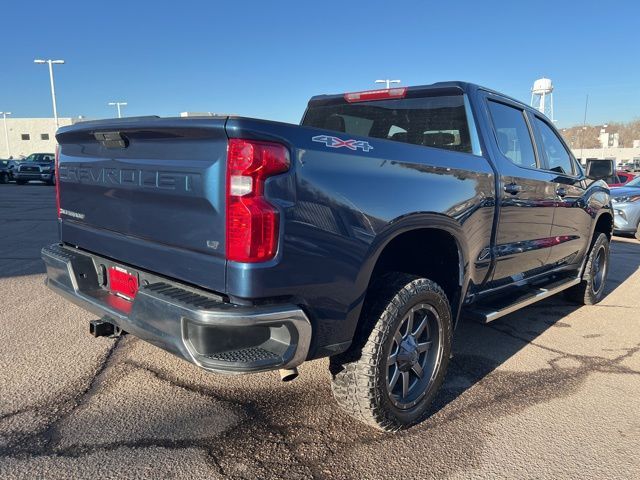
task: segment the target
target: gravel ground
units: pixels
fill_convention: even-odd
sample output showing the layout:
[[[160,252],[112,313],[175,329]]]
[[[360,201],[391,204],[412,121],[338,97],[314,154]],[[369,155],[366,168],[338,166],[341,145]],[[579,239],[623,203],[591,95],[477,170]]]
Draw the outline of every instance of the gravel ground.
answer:
[[[44,269],[38,253],[42,246],[57,240],[53,187],[34,184],[24,186],[0,185],[0,395],[0,478],[362,478],[640,478],[640,243],[630,239],[615,239],[607,296],[599,306],[578,308],[555,297],[485,326],[464,322],[455,333],[454,355],[447,380],[434,405],[432,415],[423,425],[401,433],[384,436],[351,420],[337,408],[331,397],[326,360],[304,363],[297,381],[282,385],[276,373],[230,377],[209,374],[129,335],[117,340],[92,338],[88,333],[89,314],[54,295],[43,285]]]

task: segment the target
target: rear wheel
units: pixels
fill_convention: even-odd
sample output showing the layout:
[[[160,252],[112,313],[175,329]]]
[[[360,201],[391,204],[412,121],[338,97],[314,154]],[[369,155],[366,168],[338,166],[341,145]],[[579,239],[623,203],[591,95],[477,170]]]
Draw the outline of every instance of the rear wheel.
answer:
[[[382,276],[367,296],[374,300],[365,302],[363,309],[363,325],[348,352],[331,358],[332,390],[338,404],[354,418],[382,430],[393,431],[409,427],[423,420],[428,414],[428,408],[444,378],[450,356],[452,327],[451,310],[446,295],[434,281],[405,274],[396,273]]]
[[[597,233],[594,237],[582,278],[581,283],[567,290],[566,295],[569,299],[577,303],[587,305],[593,305],[599,302],[604,295],[604,289],[609,267],[609,258],[610,252],[609,239],[605,233]]]

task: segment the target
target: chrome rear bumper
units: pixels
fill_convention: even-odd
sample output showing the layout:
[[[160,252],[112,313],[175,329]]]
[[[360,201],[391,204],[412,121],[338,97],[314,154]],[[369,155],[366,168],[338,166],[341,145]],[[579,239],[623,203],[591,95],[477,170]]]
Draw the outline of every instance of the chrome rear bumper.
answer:
[[[55,244],[41,249],[47,272],[46,285],[57,293],[83,308],[114,324],[123,330],[210,371],[226,373],[249,373],[269,370],[294,368],[306,360],[311,338],[311,324],[303,311],[295,305],[240,306],[224,302],[220,296],[144,272],[133,269],[138,276],[141,287],[133,301],[129,301],[110,292],[103,273],[113,262],[90,253],[60,244]]]

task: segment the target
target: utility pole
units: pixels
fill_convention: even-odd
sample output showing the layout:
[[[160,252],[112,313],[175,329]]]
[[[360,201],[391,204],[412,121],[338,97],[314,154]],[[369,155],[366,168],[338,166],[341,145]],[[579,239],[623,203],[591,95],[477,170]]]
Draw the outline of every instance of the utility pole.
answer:
[[[581,152],[580,154],[581,162],[584,161],[586,166],[586,161],[583,157],[584,133],[585,135],[586,128],[586,124],[587,112],[589,96],[587,92],[586,96],[584,114],[583,124],[582,128],[581,137]]]

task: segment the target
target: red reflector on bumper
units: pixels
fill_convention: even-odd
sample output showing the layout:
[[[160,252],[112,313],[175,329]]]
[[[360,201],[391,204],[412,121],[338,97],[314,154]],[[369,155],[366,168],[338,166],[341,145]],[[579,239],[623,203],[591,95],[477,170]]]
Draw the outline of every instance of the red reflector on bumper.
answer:
[[[112,292],[130,299],[135,298],[138,290],[138,281],[137,276],[128,272],[124,269],[120,267],[110,267],[108,272],[109,280],[109,287]]]

